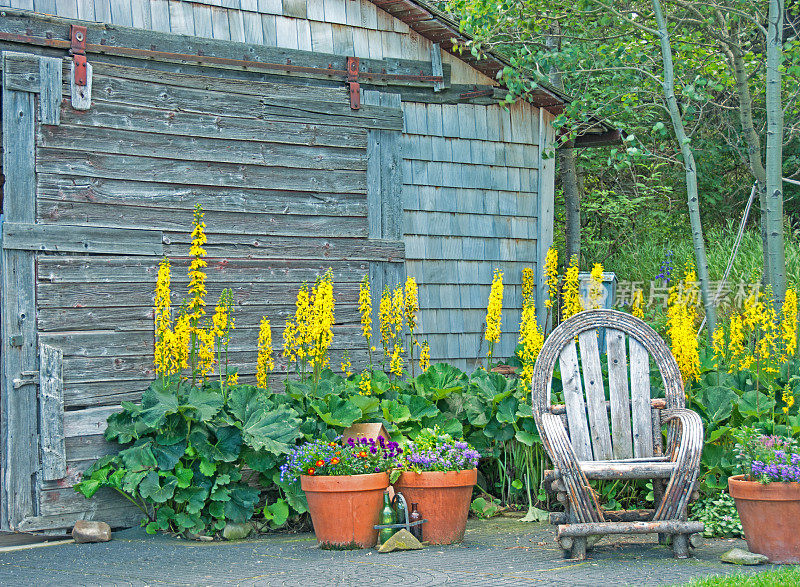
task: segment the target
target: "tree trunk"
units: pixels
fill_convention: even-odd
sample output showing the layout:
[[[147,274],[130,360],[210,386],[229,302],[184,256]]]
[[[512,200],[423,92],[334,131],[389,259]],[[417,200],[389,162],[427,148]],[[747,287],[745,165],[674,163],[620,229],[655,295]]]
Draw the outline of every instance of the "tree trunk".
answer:
[[[768,250],[767,225],[766,171],[764,165],[760,138],[754,126],[752,110],[752,97],[748,83],[747,74],[737,29],[734,38],[730,39],[729,52],[728,54],[736,82],[735,86],[739,102],[739,114],[743,137],[747,146],[748,165],[756,182],[756,189],[759,197],[760,211],[760,225],[763,249],[762,257],[763,261],[763,274],[764,284],[769,283],[770,269]]]
[[[565,258],[570,259],[575,255],[580,260],[581,242],[581,194],[577,171],[576,158],[576,152],[571,142],[563,145],[559,150],[559,162],[561,179],[565,200],[565,213],[566,228],[565,232],[566,248]]]
[[[675,134],[680,147],[685,169],[688,207],[698,276],[708,327],[708,336],[711,341],[716,327],[716,310],[710,290],[708,266],[700,214],[696,165],[689,139],[686,135],[674,90],[674,71],[668,31],[659,0],[652,0],[660,41],[664,73],[663,90]]]
[[[783,230],[782,154],[783,138],[783,113],[781,101],[781,75],[783,18],[784,0],[770,0],[766,46],[766,103],[767,125],[766,154],[766,200],[767,216],[766,220],[768,268],[767,283],[771,286],[776,305],[782,304],[785,296],[786,284]]]
[[[565,259],[570,259],[575,256],[580,260],[581,238],[581,192],[578,180],[576,153],[572,141],[567,141],[559,148],[558,155],[559,173],[565,200],[565,236],[566,244]],[[551,28],[553,35],[547,38],[546,44],[550,51],[561,51],[561,31],[559,22],[555,21]],[[562,71],[554,64],[549,71],[549,81],[557,90],[564,91]]]

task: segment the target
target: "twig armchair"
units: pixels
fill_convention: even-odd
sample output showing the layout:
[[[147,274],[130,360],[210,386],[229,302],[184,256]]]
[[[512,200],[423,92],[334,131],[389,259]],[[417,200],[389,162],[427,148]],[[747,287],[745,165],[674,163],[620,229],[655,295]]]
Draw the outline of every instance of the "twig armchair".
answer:
[[[686,408],[683,382],[676,362],[665,342],[645,323],[629,314],[613,310],[600,309],[581,312],[558,326],[546,340],[536,362],[532,383],[532,400],[535,419],[546,450],[555,468],[544,475],[545,489],[554,493],[566,511],[551,514],[551,523],[558,524],[558,539],[566,558],[586,558],[587,537],[606,534],[657,533],[663,544],[671,534],[675,557],[682,558],[689,556],[689,546],[698,543],[703,523],[687,521],[687,508],[698,476],[703,440],[703,426],[699,416]],[[588,480],[652,479],[656,501],[655,510],[603,511]],[[651,399],[650,374],[651,357],[663,378],[665,398]],[[556,361],[560,366],[564,404],[554,405],[551,400],[551,383]],[[605,327],[607,348],[608,392],[605,388],[597,331]],[[666,448],[662,441],[662,424],[668,425]]]

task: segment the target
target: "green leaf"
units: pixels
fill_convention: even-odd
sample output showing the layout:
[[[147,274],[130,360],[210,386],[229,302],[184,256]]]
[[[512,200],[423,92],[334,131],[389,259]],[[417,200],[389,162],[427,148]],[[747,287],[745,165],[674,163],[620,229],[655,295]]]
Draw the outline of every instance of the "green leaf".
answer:
[[[156,379],[142,395],[142,403],[141,420],[147,425],[154,428],[161,426],[166,422],[166,416],[177,412],[179,408],[178,395],[178,386],[171,384],[175,381],[171,379]]]
[[[451,413],[447,412],[443,412],[434,417],[423,418],[422,425],[427,428],[431,428],[438,426],[442,433],[450,435],[455,438],[460,438],[463,434],[463,427],[460,421]]]
[[[738,395],[730,388],[719,386],[704,387],[700,392],[699,399],[709,420],[714,423],[722,422],[728,419],[732,413],[733,407],[738,401]]]
[[[533,446],[536,442],[539,439],[532,434],[523,430],[518,430],[515,434],[515,439],[523,444],[529,446]]]
[[[288,452],[294,444],[295,440],[302,436],[300,429],[300,421],[295,411],[284,405],[277,405],[264,399],[261,395],[261,391],[256,388],[248,386],[240,386],[232,391],[229,407],[232,414],[241,421],[242,435],[244,443],[255,450],[266,450],[277,455]]]
[[[191,469],[187,468],[180,467],[175,470],[175,475],[178,480],[177,484],[179,488],[186,488],[190,486],[193,478],[193,473]]]
[[[138,486],[148,473],[148,470],[134,472],[128,471],[123,478],[122,483],[122,490],[130,494],[134,494],[137,490]]]
[[[242,434],[239,429],[233,426],[225,426],[213,429],[203,425],[193,427],[189,439],[192,445],[202,457],[211,462],[219,461],[226,462],[233,462],[238,458],[242,443]]]
[[[402,394],[400,398],[404,404],[408,407],[410,414],[409,420],[414,421],[419,421],[423,418],[428,417],[435,417],[439,412],[439,410],[434,403],[421,396],[417,395]]]
[[[362,417],[368,417],[373,414],[377,415],[377,409],[380,404],[380,398],[375,396],[351,395],[347,400],[360,409],[362,413]]]
[[[199,465],[199,469],[202,474],[208,477],[212,476],[216,470],[216,463],[209,461],[205,459],[201,459]]]
[[[158,508],[156,514],[156,520],[158,524],[159,529],[165,531],[169,529],[170,521],[174,518],[175,514],[175,510],[171,507],[167,506],[163,506]]]
[[[165,477],[162,484],[159,475],[154,471],[150,471],[139,486],[139,492],[142,497],[155,503],[163,503],[172,498],[177,484],[177,478],[172,475]]]
[[[470,381],[472,387],[480,397],[493,403],[500,402],[511,394],[514,388],[514,383],[508,378],[498,373],[488,372],[482,369],[478,369],[472,375]]]
[[[145,530],[147,534],[153,535],[157,533],[158,531],[158,523],[154,521],[150,521],[145,527]]]
[[[751,390],[744,393],[738,402],[739,413],[746,417],[758,417],[769,413],[776,403],[773,398],[755,390]]]
[[[384,417],[387,421],[394,423],[401,423],[406,422],[410,419],[411,415],[409,408],[405,405],[395,400],[382,400],[381,406]]]
[[[517,411],[519,403],[517,399],[512,396],[508,396],[499,403],[496,416],[498,422],[510,424],[516,423],[517,419]]]
[[[478,427],[484,427],[490,420],[492,413],[491,404],[476,396],[470,396],[465,397],[464,408],[469,424]]]
[[[131,447],[120,451],[119,455],[127,469],[133,472],[141,471],[151,469],[158,466],[157,461],[151,449],[152,443],[151,439],[140,439]]]
[[[101,481],[93,479],[86,479],[79,482],[74,485],[74,489],[80,493],[86,498],[90,498],[104,485]]]
[[[177,488],[174,495],[175,502],[185,504],[185,510],[190,513],[199,513],[203,508],[209,495],[208,490],[197,486],[192,486],[185,488]]]
[[[236,523],[241,523],[249,520],[252,516],[260,494],[259,490],[243,484],[239,484],[230,490],[230,499],[224,503],[225,517],[229,520]]]
[[[193,530],[197,528],[200,523],[200,517],[199,512],[187,512],[189,511],[176,514],[175,518],[175,522],[179,529],[186,530]]]
[[[468,383],[468,379],[465,373],[454,367],[448,364],[442,363],[432,365],[425,373],[418,376],[415,381],[415,386],[423,391],[423,393],[435,402],[446,397],[452,393],[463,390]]]
[[[223,406],[223,399],[221,391],[209,388],[199,389],[193,386],[188,393],[188,403],[185,407],[191,409],[193,417],[196,421],[207,422],[217,414]]]
[[[172,470],[175,467],[186,450],[187,444],[185,440],[182,442],[165,446],[158,443],[151,444],[151,450],[157,462],[158,469],[162,471]]]
[[[265,505],[263,513],[265,518],[270,521],[270,527],[274,528],[278,528],[284,525],[287,521],[289,516],[290,510],[288,503],[284,499],[280,498],[274,503]]]
[[[327,402],[320,399],[312,401],[311,407],[328,426],[345,428],[350,426],[362,417],[362,412],[356,405],[344,399],[332,395]]]

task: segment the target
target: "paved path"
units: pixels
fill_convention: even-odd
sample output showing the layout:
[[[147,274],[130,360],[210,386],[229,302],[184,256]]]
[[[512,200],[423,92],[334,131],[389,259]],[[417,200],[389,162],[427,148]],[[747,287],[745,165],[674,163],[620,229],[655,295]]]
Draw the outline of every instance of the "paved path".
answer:
[[[604,538],[583,562],[563,560],[551,527],[544,524],[526,524],[505,517],[488,521],[470,520],[463,544],[428,548],[421,551],[379,554],[375,551],[331,551],[318,549],[312,534],[277,534],[236,542],[193,542],[162,536],[146,536],[140,528],[118,532],[110,543],[81,545],[70,543],[0,554],[0,586],[89,585],[302,585],[546,585],[577,586],[678,584],[700,575],[764,571],[767,567],[740,568],[720,563],[717,557],[727,549],[745,544],[738,540],[709,541],[688,560],[674,560],[668,547],[655,545],[654,536]]]

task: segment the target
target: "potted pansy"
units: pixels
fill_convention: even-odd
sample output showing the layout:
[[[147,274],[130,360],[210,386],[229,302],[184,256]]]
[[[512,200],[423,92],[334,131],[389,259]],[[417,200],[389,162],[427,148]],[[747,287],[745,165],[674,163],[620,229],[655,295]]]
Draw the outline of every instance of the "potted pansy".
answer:
[[[737,462],[742,474],[729,477],[729,494],[734,498],[750,551],[766,555],[772,563],[800,563],[800,535],[797,531],[797,522],[800,518],[800,447],[794,439],[777,436],[766,436],[751,428],[744,428],[735,432],[736,441]]]
[[[321,546],[370,548],[376,544],[378,532],[372,527],[378,523],[384,492],[389,486],[388,470],[396,465],[397,457],[403,451],[396,442],[390,442],[381,437],[377,439],[350,439],[342,445],[326,440],[315,440],[298,445],[290,453],[281,469],[281,480],[293,482],[299,481],[307,499],[316,537]]]
[[[465,441],[453,439],[450,435],[441,433],[438,428],[422,430],[414,440],[406,444],[405,449],[399,460],[402,469],[393,485],[395,490],[402,493],[409,504],[417,503],[421,517],[429,521],[422,526],[422,538],[432,544],[447,544],[459,542],[463,539],[473,488],[477,480],[477,464],[481,455]]]

